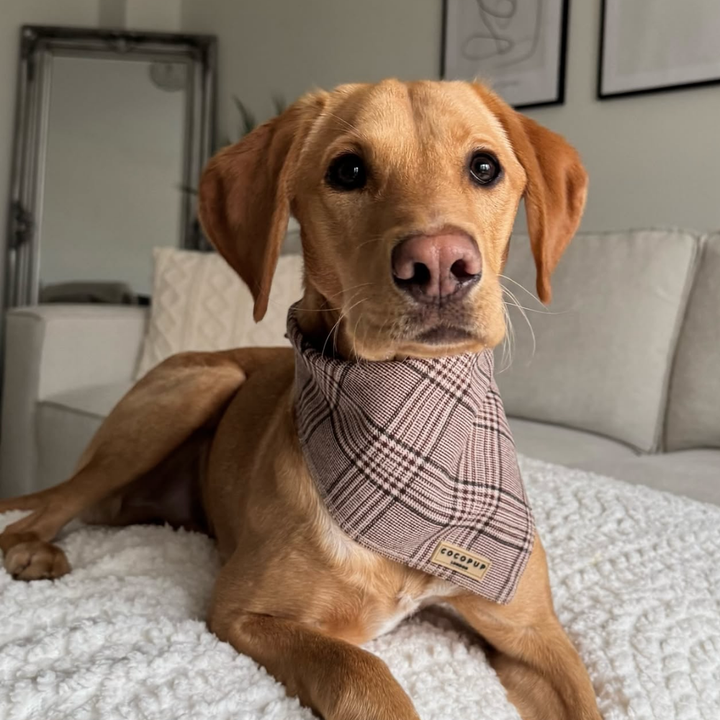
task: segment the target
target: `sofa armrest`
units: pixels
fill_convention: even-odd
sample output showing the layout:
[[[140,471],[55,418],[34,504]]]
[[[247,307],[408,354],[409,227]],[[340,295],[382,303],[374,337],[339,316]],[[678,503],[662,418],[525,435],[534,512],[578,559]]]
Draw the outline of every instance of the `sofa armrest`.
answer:
[[[47,305],[15,309],[8,312],[6,318],[5,370],[6,384],[11,387],[22,384],[36,400],[42,400],[58,393],[86,386],[117,382],[132,379],[141,348],[148,314],[147,308],[127,306],[74,305]]]
[[[9,310],[5,324],[5,353],[2,407],[2,444],[0,450],[0,494],[33,488],[37,456],[35,436],[35,415],[37,403],[59,393],[87,386],[106,384],[132,379],[142,345],[148,314],[147,308],[127,306],[78,305],[43,305]]]

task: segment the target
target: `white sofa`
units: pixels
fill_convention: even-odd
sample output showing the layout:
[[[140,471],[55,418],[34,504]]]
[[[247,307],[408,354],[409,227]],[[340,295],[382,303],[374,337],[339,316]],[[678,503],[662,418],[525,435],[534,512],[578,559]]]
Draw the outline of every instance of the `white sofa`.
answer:
[[[535,344],[519,313],[511,311],[515,335],[512,364],[505,370],[502,351],[497,354],[497,377],[520,453],[563,465],[576,467],[720,504],[720,234],[702,237],[685,231],[648,231],[579,235],[572,243],[553,278],[554,302],[547,310],[512,282],[506,284],[527,311],[534,330]],[[95,306],[39,306],[9,311],[6,324],[6,353],[0,453],[0,497],[54,485],[69,475],[80,452],[111,407],[132,384],[148,314],[143,308]],[[526,288],[534,288],[534,271],[525,238],[514,237],[506,274]]]

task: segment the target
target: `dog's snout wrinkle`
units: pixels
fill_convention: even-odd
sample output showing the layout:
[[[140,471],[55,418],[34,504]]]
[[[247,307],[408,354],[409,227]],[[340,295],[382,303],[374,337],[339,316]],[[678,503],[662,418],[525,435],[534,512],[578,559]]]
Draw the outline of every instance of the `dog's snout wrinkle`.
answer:
[[[439,302],[461,291],[466,291],[480,279],[482,271],[482,259],[476,244],[470,236],[461,232],[444,232],[436,234],[418,234],[407,238],[394,248],[392,255],[392,270],[396,285],[418,300],[429,302]]]

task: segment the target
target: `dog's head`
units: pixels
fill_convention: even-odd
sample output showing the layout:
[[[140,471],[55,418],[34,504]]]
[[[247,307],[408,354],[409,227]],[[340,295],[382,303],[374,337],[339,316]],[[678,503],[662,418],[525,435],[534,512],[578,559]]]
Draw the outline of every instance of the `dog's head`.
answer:
[[[491,348],[503,339],[505,326],[500,278],[519,201],[525,199],[530,239],[537,270],[537,291],[544,303],[551,298],[550,275],[580,223],[588,179],[575,150],[561,137],[519,114],[482,85],[460,82],[400,82],[391,80],[372,85],[349,85],[304,96],[283,113],[217,155],[206,168],[200,186],[200,212],[203,225],[213,244],[245,281],[255,297],[255,320],[263,317],[290,211],[301,225],[305,270],[305,293],[299,319],[305,331],[321,336],[331,332],[342,353],[368,359],[438,356]]]

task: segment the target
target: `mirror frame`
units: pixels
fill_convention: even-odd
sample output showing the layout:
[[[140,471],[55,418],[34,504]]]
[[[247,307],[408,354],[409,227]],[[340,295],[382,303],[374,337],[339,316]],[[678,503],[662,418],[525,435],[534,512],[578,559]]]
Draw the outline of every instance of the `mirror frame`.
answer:
[[[71,54],[78,57],[138,60],[142,59],[189,63],[192,69],[185,111],[185,138],[182,186],[177,189],[182,195],[182,218],[179,248],[208,249],[197,218],[195,187],[201,171],[215,148],[217,41],[215,36],[26,25],[21,28],[21,37],[17,87],[14,150],[8,217],[5,307],[37,304],[39,295],[41,232],[46,146],[50,105],[52,61],[55,54]]]

